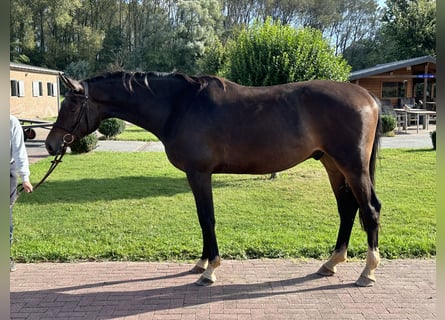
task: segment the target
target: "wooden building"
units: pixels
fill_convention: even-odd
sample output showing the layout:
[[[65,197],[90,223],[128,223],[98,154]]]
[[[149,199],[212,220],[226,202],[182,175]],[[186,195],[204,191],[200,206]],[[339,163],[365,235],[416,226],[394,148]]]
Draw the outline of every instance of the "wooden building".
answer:
[[[59,108],[59,96],[60,88],[58,75],[60,71],[16,63],[10,62],[10,113],[14,115],[18,118],[39,119],[57,116]]]
[[[350,82],[355,83],[369,90],[382,100],[385,104],[397,107],[401,106],[403,101],[411,98],[419,107],[435,109],[436,93],[436,58],[431,56],[424,56],[422,57],[414,58],[390,63],[380,64],[373,67],[352,72],[349,78]],[[419,104],[420,100],[424,104]]]

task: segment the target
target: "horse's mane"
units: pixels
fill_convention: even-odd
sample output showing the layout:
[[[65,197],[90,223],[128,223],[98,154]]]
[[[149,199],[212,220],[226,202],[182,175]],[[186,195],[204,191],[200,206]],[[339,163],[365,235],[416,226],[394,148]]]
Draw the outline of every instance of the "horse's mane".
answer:
[[[87,81],[94,82],[104,80],[121,80],[124,87],[132,93],[134,84],[136,84],[145,87],[150,90],[150,78],[180,79],[196,87],[198,93],[205,89],[210,82],[214,81],[225,91],[226,87],[226,83],[225,79],[215,76],[208,75],[192,76],[177,72],[169,72],[171,73],[153,71],[145,72],[114,71],[105,73],[103,75],[92,78]]]

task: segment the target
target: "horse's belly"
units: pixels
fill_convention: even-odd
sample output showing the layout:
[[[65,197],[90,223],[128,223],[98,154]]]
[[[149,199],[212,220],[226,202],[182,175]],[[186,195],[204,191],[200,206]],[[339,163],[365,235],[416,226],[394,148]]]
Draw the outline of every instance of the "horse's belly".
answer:
[[[252,174],[265,174],[282,171],[290,168],[304,161],[310,156],[310,152],[298,152],[295,150],[284,151],[286,150],[249,150],[247,147],[245,150],[234,152],[227,152],[223,161],[215,168],[215,172],[223,173]]]

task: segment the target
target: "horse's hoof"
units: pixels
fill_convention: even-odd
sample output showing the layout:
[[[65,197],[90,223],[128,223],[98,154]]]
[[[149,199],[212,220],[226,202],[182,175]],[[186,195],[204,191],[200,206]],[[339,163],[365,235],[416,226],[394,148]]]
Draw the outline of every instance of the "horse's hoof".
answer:
[[[213,284],[214,282],[214,281],[209,279],[202,276],[195,282],[196,285],[203,286],[208,286]]]
[[[203,273],[206,269],[198,266],[196,264],[189,272],[193,274],[199,274]]]
[[[372,287],[375,283],[376,281],[372,279],[370,279],[362,275],[358,279],[355,284],[360,287]]]
[[[317,274],[324,276],[333,276],[335,273],[335,271],[333,271],[327,268],[323,265],[324,266],[321,266],[319,270],[318,269]]]

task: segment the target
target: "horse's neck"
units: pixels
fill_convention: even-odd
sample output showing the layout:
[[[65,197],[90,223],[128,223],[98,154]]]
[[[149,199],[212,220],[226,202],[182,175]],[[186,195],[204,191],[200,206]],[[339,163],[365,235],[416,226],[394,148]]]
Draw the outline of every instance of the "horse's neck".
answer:
[[[170,115],[172,107],[172,103],[166,103],[164,99],[162,103],[160,97],[154,96],[150,93],[130,93],[126,91],[119,96],[119,99],[114,99],[109,103],[104,103],[104,118],[118,118],[134,124],[151,132],[160,138],[161,138],[164,131],[165,124]]]

